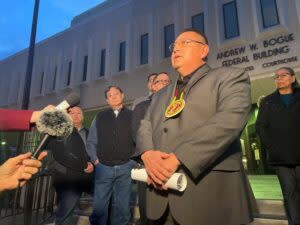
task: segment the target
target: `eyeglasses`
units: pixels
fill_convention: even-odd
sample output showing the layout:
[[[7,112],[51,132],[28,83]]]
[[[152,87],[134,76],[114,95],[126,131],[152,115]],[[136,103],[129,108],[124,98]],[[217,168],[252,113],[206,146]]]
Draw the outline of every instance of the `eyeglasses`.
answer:
[[[292,75],[287,73],[285,74],[277,74],[273,75],[273,79],[275,80],[279,79],[283,79],[289,76],[290,76]]]
[[[171,44],[170,43],[169,49],[172,53],[176,45],[180,46],[181,47],[186,47],[192,43],[196,43],[204,45],[206,45],[205,43],[198,41],[189,39],[185,39],[187,40],[178,41]]]
[[[155,80],[154,83],[155,84],[161,83],[164,84],[169,84],[170,82],[170,80]]]

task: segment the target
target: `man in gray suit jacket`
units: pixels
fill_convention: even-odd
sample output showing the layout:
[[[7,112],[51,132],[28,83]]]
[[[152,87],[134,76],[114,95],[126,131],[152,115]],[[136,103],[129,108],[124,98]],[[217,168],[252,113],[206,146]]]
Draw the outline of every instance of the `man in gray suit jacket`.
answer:
[[[205,35],[193,29],[184,30],[176,39],[175,43],[170,46],[172,66],[179,74],[177,82],[163,89],[153,96],[152,102],[138,131],[137,138],[137,147],[141,153],[141,157],[148,175],[147,206],[147,216],[156,224],[207,225],[234,225],[247,224],[252,221],[250,198],[252,194],[241,160],[240,135],[247,121],[251,106],[249,77],[244,70],[235,68],[223,68],[211,69],[205,61],[209,51],[208,43]],[[188,181],[187,188],[183,193],[167,190],[164,184],[174,172],[180,172],[186,174]]]

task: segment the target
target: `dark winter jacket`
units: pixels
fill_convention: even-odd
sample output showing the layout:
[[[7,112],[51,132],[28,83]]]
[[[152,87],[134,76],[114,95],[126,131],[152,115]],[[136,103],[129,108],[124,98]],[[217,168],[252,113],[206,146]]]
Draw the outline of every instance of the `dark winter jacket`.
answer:
[[[72,133],[67,137],[63,138],[55,137],[52,138],[47,145],[47,149],[51,151],[54,159],[53,164],[53,181],[54,185],[79,185],[83,187],[88,186],[93,178],[93,174],[84,173],[84,169],[87,168],[88,156],[86,152],[84,142],[79,134],[75,128],[74,128]]]
[[[295,89],[293,93],[293,102],[287,107],[280,98],[279,92],[277,91],[265,97],[261,102],[256,124],[256,129],[263,145],[267,152],[268,160],[271,165],[300,165],[300,133],[298,129],[300,128],[300,89]]]

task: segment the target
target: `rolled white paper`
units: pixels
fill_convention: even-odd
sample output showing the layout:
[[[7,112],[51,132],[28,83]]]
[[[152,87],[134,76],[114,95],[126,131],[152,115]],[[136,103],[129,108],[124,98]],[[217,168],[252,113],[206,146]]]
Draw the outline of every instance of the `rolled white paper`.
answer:
[[[165,184],[167,188],[175,190],[182,192],[186,189],[187,184],[187,180],[185,174],[181,173],[174,173],[166,183],[167,184]],[[132,169],[131,172],[131,177],[134,181],[135,180],[142,182],[147,182],[147,178],[148,176],[146,171],[143,167],[142,169]]]

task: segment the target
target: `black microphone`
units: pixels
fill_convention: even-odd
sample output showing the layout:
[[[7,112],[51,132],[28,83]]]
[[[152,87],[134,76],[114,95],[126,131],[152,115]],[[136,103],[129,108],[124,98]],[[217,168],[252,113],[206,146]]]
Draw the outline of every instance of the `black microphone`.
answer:
[[[36,159],[41,150],[44,148],[50,136],[66,136],[70,135],[73,130],[73,123],[71,117],[67,113],[63,111],[71,107],[73,107],[79,104],[80,100],[79,96],[74,93],[71,93],[60,103],[56,106],[54,110],[50,110],[43,113],[37,122],[36,125],[39,132],[45,134],[45,135],[39,145],[37,146],[32,155],[32,158]]]
[[[66,97],[63,101],[56,106],[56,109],[60,110],[64,110],[77,105],[80,103],[80,99],[78,95],[74,93],[72,93],[67,96]]]

